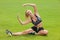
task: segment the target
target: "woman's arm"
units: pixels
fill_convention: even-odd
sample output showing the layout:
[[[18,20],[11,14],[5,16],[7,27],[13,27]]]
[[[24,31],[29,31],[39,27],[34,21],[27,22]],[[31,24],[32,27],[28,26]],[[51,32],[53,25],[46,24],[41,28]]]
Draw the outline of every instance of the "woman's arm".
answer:
[[[18,15],[17,18],[20,24],[24,25],[30,23],[32,21],[29,19],[23,22],[21,19],[20,20]]]
[[[32,4],[26,3],[28,4],[23,4],[23,6],[32,6],[34,9],[34,14],[37,15],[38,15],[38,11],[36,5],[37,4]]]

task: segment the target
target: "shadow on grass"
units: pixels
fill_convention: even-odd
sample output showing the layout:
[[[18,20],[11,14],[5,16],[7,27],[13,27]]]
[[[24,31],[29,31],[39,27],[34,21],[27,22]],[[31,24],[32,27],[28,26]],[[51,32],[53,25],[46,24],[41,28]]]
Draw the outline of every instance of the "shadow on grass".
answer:
[[[32,38],[35,37],[33,38],[38,37],[48,37],[48,35],[44,36],[39,35],[35,35],[27,34],[28,35],[24,35],[16,36],[6,36],[9,37],[25,37]]]

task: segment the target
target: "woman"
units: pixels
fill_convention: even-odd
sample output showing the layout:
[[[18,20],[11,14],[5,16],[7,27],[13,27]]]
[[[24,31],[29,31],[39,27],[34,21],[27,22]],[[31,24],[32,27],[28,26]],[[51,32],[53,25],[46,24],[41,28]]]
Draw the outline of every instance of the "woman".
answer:
[[[34,14],[32,14],[31,10],[26,10],[25,15],[28,19],[25,21],[23,22],[21,19],[20,20],[18,15],[17,18],[20,24],[24,25],[29,23],[33,23],[34,26],[33,26],[29,29],[22,32],[13,33],[8,30],[6,30],[6,33],[11,36],[12,35],[18,36],[19,35],[32,34],[33,35],[37,34],[38,35],[47,35],[48,33],[48,31],[46,29],[45,31],[42,25],[42,21],[40,16],[39,16],[37,8],[35,4],[25,4],[22,6],[32,6],[34,9]]]

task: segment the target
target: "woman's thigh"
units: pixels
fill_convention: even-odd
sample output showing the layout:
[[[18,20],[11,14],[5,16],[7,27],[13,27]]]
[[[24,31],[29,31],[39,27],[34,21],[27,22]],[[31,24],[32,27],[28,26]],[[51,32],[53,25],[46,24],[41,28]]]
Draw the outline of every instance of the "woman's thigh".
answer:
[[[26,33],[29,33],[34,32],[32,29],[28,29],[22,32]]]

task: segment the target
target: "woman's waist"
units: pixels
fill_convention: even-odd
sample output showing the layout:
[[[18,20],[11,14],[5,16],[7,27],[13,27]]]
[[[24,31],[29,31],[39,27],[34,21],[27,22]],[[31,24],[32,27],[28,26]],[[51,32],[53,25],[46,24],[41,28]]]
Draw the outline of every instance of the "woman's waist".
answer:
[[[36,27],[42,27],[42,22],[37,25],[34,26]]]

